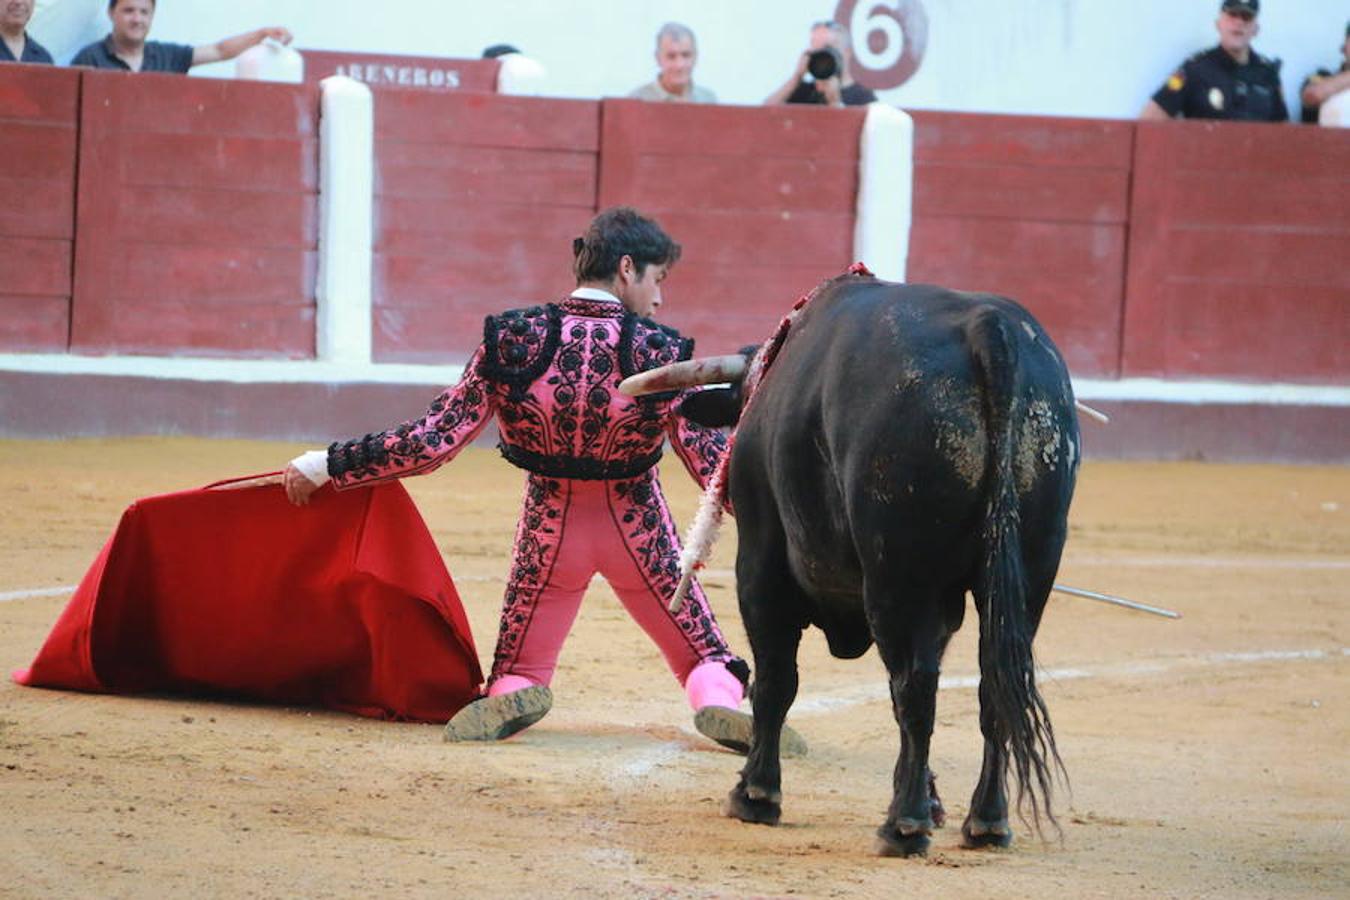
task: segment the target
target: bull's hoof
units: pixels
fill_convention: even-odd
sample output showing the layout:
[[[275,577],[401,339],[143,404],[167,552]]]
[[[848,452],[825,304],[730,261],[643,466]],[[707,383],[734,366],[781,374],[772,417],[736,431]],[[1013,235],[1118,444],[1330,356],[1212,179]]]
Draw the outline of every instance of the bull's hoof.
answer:
[[[931,842],[928,831],[920,830],[907,833],[889,824],[879,827],[876,834],[875,850],[878,855],[884,857],[909,857],[926,855]]]
[[[729,793],[724,806],[724,812],[728,817],[735,818],[748,823],[775,826],[779,824],[781,813],[781,795],[776,792],[757,791],[762,796],[758,799],[752,799],[743,788],[738,787]]]
[[[962,827],[963,846],[970,849],[997,848],[1007,848],[1012,844],[1013,834],[1006,818],[995,822],[986,822],[969,816]]]

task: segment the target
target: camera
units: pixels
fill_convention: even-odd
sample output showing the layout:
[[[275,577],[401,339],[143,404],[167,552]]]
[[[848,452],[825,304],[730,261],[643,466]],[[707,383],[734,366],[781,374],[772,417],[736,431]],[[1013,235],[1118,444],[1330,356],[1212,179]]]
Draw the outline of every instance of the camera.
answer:
[[[811,52],[808,58],[807,70],[815,80],[820,81],[826,80],[840,73],[843,65],[842,55],[834,47],[827,47],[822,49]]]

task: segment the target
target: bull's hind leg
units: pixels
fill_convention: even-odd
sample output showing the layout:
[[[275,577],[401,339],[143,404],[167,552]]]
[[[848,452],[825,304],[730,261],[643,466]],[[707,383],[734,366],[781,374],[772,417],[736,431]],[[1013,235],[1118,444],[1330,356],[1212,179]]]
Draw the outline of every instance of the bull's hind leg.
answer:
[[[1013,840],[1013,831],[1009,823],[1006,778],[1008,767],[1008,735],[995,713],[995,702],[990,685],[982,675],[980,687],[980,723],[984,746],[981,774],[971,800],[969,812],[962,826],[963,845],[970,848],[1009,847]],[[1062,530],[1045,529],[1043,544],[1031,544],[1030,558],[1039,563],[1028,567],[1026,605],[1031,632],[1034,637],[1053,584],[1064,540]],[[988,649],[982,628],[980,658],[985,660]]]
[[[757,554],[743,544],[738,553],[737,576],[741,613],[753,652],[754,672],[751,693],[753,727],[750,749],[738,783],[728,796],[725,811],[728,816],[752,823],[777,825],[781,815],[781,777],[780,742],[786,716],[798,689],[797,653],[803,629],[802,594],[789,573],[781,550]]]
[[[934,725],[941,657],[949,636],[935,592],[906,591],[902,610],[894,594],[879,599],[868,597],[868,608],[881,657],[889,673],[893,712],[900,728],[901,746],[894,773],[894,792],[885,823],[878,830],[877,852],[885,856],[912,856],[927,852],[931,834],[942,814],[933,786],[928,762],[931,738]]]
[[[993,846],[1006,847],[1012,843],[1012,831],[1008,823],[1005,777],[1007,766],[1007,736],[1003,732],[994,714],[994,706],[987,682],[982,677],[980,687],[980,724],[984,742],[983,760],[979,780],[973,794],[968,815],[962,826],[963,845],[973,848]]]

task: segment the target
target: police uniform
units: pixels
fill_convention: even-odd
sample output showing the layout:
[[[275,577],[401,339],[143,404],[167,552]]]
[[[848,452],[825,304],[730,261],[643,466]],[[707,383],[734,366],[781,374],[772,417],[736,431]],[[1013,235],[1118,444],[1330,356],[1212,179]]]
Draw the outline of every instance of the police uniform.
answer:
[[[1153,101],[1171,116],[1192,119],[1210,119],[1282,122],[1289,118],[1279,79],[1280,61],[1252,52],[1246,64],[1238,64],[1220,45],[1190,57],[1153,96]]]

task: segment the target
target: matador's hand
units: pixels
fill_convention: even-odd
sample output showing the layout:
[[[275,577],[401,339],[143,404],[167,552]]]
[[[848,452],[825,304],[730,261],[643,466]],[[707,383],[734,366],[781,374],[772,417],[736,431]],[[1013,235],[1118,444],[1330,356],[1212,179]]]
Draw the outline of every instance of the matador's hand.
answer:
[[[311,495],[319,488],[294,465],[289,464],[283,474],[283,484],[288,500],[298,506],[308,505]]]

